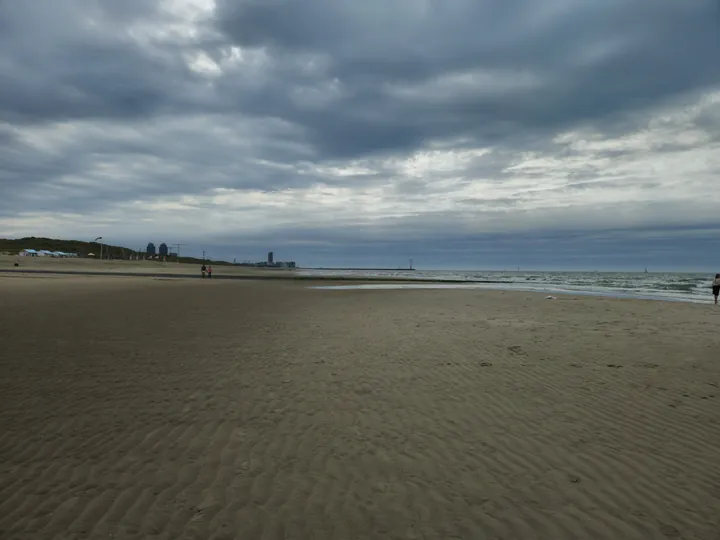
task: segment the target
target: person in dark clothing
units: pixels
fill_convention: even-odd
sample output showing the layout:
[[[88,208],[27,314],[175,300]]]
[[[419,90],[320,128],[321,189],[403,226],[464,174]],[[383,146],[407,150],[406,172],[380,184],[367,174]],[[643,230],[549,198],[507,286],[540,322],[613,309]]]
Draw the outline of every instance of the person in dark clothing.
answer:
[[[714,298],[714,301],[715,305],[718,305],[718,298],[720,295],[720,274],[716,274],[715,278],[712,285],[712,289]]]
[[[207,269],[204,263],[201,268],[201,277],[203,278],[207,277],[206,276]]]

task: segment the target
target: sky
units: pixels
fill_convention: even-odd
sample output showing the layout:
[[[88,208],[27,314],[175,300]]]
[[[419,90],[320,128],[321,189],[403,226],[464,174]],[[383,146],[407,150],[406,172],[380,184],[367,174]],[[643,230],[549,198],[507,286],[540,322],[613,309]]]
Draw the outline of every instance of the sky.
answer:
[[[102,235],[107,243],[139,248],[150,242],[183,243],[182,253],[231,260],[262,260],[271,249],[277,260],[295,260],[299,266],[405,267],[412,258],[417,268],[495,269],[514,268],[720,271],[720,1],[714,0],[190,0],[0,0],[0,237],[43,236],[89,240]]]

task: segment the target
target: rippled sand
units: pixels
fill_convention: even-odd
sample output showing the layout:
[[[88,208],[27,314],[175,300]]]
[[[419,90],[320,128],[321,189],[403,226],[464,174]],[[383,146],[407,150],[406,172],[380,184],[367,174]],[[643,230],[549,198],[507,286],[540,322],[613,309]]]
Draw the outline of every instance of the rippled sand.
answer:
[[[720,393],[719,310],[696,305],[570,297],[548,300],[536,294],[445,290],[346,291],[311,290],[291,282],[233,282],[181,279],[62,277],[0,277],[0,335],[0,538],[5,539],[355,539],[462,538],[623,539],[688,538],[717,540],[720,529]]]

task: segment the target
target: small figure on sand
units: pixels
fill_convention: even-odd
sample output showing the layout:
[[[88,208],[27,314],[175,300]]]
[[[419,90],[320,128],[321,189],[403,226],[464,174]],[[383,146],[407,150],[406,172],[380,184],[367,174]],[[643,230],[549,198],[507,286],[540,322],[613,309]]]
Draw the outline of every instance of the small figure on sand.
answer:
[[[207,277],[206,276],[207,269],[205,264],[203,264],[201,268],[201,277],[203,278]]]
[[[714,298],[714,301],[715,305],[718,305],[718,298],[720,294],[720,273],[715,275],[715,278],[712,285],[712,289]]]
[[[213,266],[209,265],[207,270],[208,272],[208,278],[212,278],[212,271],[213,273],[212,267]]]

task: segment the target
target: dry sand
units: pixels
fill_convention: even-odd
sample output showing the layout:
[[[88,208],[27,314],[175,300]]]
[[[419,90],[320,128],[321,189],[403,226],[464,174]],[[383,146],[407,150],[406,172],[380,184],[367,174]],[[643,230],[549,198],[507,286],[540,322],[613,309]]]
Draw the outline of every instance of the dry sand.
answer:
[[[110,260],[100,260],[83,258],[22,257],[18,256],[0,255],[0,270],[17,270],[75,272],[111,272],[136,273],[181,274],[196,277],[200,275],[200,265],[183,263],[152,261]],[[214,265],[215,274],[239,276],[269,276],[286,277],[294,274],[289,270],[270,268],[259,268],[224,265]],[[20,265],[16,269],[15,262]]]
[[[720,310],[688,304],[566,297],[552,301],[535,294],[452,290],[342,291],[310,290],[294,282],[238,282],[89,277],[31,278],[0,276],[0,370],[0,538],[5,539],[394,539],[600,539],[720,539],[720,355],[718,351]]]

